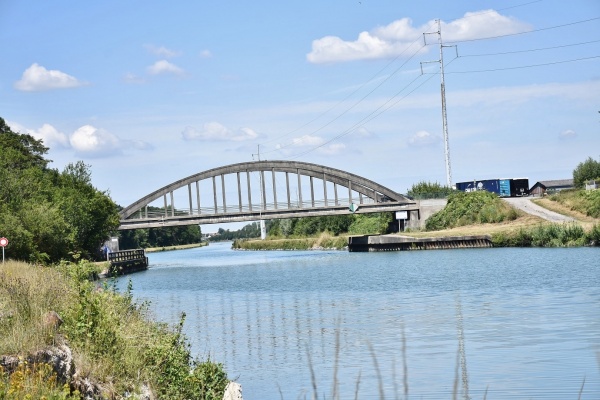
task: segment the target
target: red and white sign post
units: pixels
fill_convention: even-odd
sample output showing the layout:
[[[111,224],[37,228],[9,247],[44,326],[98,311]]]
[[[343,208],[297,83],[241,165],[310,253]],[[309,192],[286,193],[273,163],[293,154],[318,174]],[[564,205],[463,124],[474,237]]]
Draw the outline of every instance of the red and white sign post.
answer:
[[[0,240],[0,247],[2,247],[2,261],[4,264],[5,257],[4,246],[5,248],[8,244],[8,239],[4,238],[6,237],[1,237]]]

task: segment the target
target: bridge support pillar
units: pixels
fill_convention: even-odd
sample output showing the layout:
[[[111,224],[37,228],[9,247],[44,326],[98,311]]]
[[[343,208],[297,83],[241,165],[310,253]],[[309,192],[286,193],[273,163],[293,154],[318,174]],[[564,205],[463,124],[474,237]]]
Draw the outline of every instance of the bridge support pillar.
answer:
[[[260,224],[261,240],[265,240],[266,238],[266,229],[265,220],[260,220]]]

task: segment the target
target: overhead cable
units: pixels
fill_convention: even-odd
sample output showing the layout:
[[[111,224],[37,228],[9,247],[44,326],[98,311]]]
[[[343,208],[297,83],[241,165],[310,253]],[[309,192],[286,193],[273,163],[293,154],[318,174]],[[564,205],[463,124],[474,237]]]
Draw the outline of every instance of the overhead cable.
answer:
[[[555,26],[519,32],[487,37],[469,39],[449,41],[445,41],[444,44],[461,43],[484,40],[495,39],[505,37],[520,35],[538,32],[555,29],[561,28],[578,24],[586,23],[600,19],[600,17],[596,17],[588,19]]]
[[[503,55],[523,53],[550,50],[562,48],[578,46],[583,45],[600,42],[600,40],[595,40],[591,41],[577,43],[550,47],[523,50],[511,51],[495,53],[471,54],[465,54],[467,55],[461,54],[460,56],[461,58],[468,57],[477,57],[490,56]]]
[[[500,71],[530,68],[546,66],[560,64],[574,62],[588,60],[598,58],[600,58],[600,54],[595,56],[587,57],[575,59],[544,63],[521,66],[510,67],[490,69],[482,70],[460,71],[456,71],[446,72],[446,74],[465,74],[472,73],[495,72]]]

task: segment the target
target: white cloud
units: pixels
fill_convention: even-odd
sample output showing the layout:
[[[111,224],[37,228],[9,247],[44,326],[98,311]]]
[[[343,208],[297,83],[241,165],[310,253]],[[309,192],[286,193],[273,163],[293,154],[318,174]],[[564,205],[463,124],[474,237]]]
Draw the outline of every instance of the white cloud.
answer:
[[[385,26],[377,28],[369,32],[361,32],[355,41],[347,41],[335,36],[328,36],[312,41],[312,50],[307,56],[308,61],[314,63],[331,63],[358,60],[397,57],[410,48],[416,51],[422,46],[421,39],[424,32],[434,31],[437,27],[436,21],[430,21],[420,27],[414,27],[410,18],[403,18]],[[504,16],[493,10],[466,13],[463,17],[448,23],[442,22],[442,34],[444,42],[502,35],[529,30],[531,26],[514,18]]]
[[[320,147],[317,151],[322,154],[327,155],[336,155],[341,153],[346,149],[346,145],[342,143],[333,143],[326,146]]]
[[[320,145],[324,143],[324,139],[322,137],[310,135],[304,135],[304,136],[292,139],[292,143],[293,145],[298,147],[309,146],[316,146]]]
[[[140,84],[145,83],[145,80],[142,78],[132,73],[129,73],[129,72],[124,75],[123,80],[127,83],[136,84]]]
[[[532,25],[520,21],[513,17],[504,16],[493,10],[485,10],[476,12],[467,12],[464,17],[453,21],[449,23],[442,23],[442,33],[444,41],[456,41],[499,36],[532,30]]]
[[[163,46],[158,47],[153,45],[145,45],[144,47],[151,53],[159,57],[168,58],[170,58],[178,56],[182,53],[169,49]]]
[[[568,140],[573,139],[577,137],[577,133],[573,130],[569,129],[564,131],[559,134],[559,138],[562,140]]]
[[[236,142],[256,139],[259,135],[254,130],[245,127],[241,128],[236,131],[233,131],[229,129],[217,122],[210,122],[203,125],[202,129],[198,129],[189,126],[184,129],[182,136],[184,140],[193,140],[236,141]]]
[[[114,135],[104,130],[96,128],[90,125],[84,125],[76,130],[70,137],[70,144],[76,151],[78,153],[90,156],[98,156],[109,155],[113,153],[120,153],[120,140]]]
[[[418,131],[413,135],[409,138],[408,142],[410,146],[420,147],[424,147],[436,145],[442,141],[442,138],[438,135],[434,135],[426,131]]]
[[[60,71],[56,70],[48,70],[34,62],[29,68],[24,71],[20,80],[15,82],[14,87],[19,90],[24,91],[42,91],[56,89],[72,88],[82,86],[87,83],[80,81],[76,78]]]
[[[59,131],[51,125],[46,123],[42,125],[42,127],[36,130],[32,129],[27,129],[17,123],[7,122],[8,124],[14,132],[26,133],[43,142],[45,146],[51,149],[64,148],[70,147],[67,135]]]
[[[353,131],[351,136],[353,136],[357,138],[370,138],[375,136],[375,134],[370,131],[370,130],[363,126]]]
[[[152,75],[156,75],[160,74],[167,73],[178,75],[183,75],[184,70],[180,68],[174,64],[169,62],[165,60],[161,60],[156,62],[152,65],[147,68],[148,73]]]
[[[304,136],[291,139],[293,140],[288,144],[277,144],[276,149],[280,151],[285,155],[291,155],[294,153],[292,148],[296,148],[308,150],[312,147],[318,153],[326,155],[335,155],[340,153],[346,149],[346,145],[342,143],[331,143],[326,145],[325,139],[319,136],[309,135],[304,135]]]
[[[42,139],[45,145],[50,148],[54,148],[58,147],[63,148],[69,148],[69,140],[66,134],[60,132],[55,128],[51,125],[46,123],[41,128],[36,131],[32,131],[32,135],[38,139]]]
[[[204,50],[200,53],[200,57],[203,58],[212,58],[213,55],[212,54],[210,50]]]

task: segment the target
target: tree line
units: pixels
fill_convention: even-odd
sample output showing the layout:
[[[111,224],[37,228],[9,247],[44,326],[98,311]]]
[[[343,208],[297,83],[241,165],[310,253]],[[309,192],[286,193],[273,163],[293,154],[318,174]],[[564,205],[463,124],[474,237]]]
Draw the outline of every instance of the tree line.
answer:
[[[107,192],[99,190],[92,186],[90,167],[81,161],[69,164],[61,171],[48,167],[49,161],[46,156],[49,149],[31,135],[13,132],[1,117],[0,120],[0,235],[9,238],[8,257],[38,263],[50,263],[79,256],[89,259],[98,257],[101,244],[119,225],[117,205],[112,201]]]

